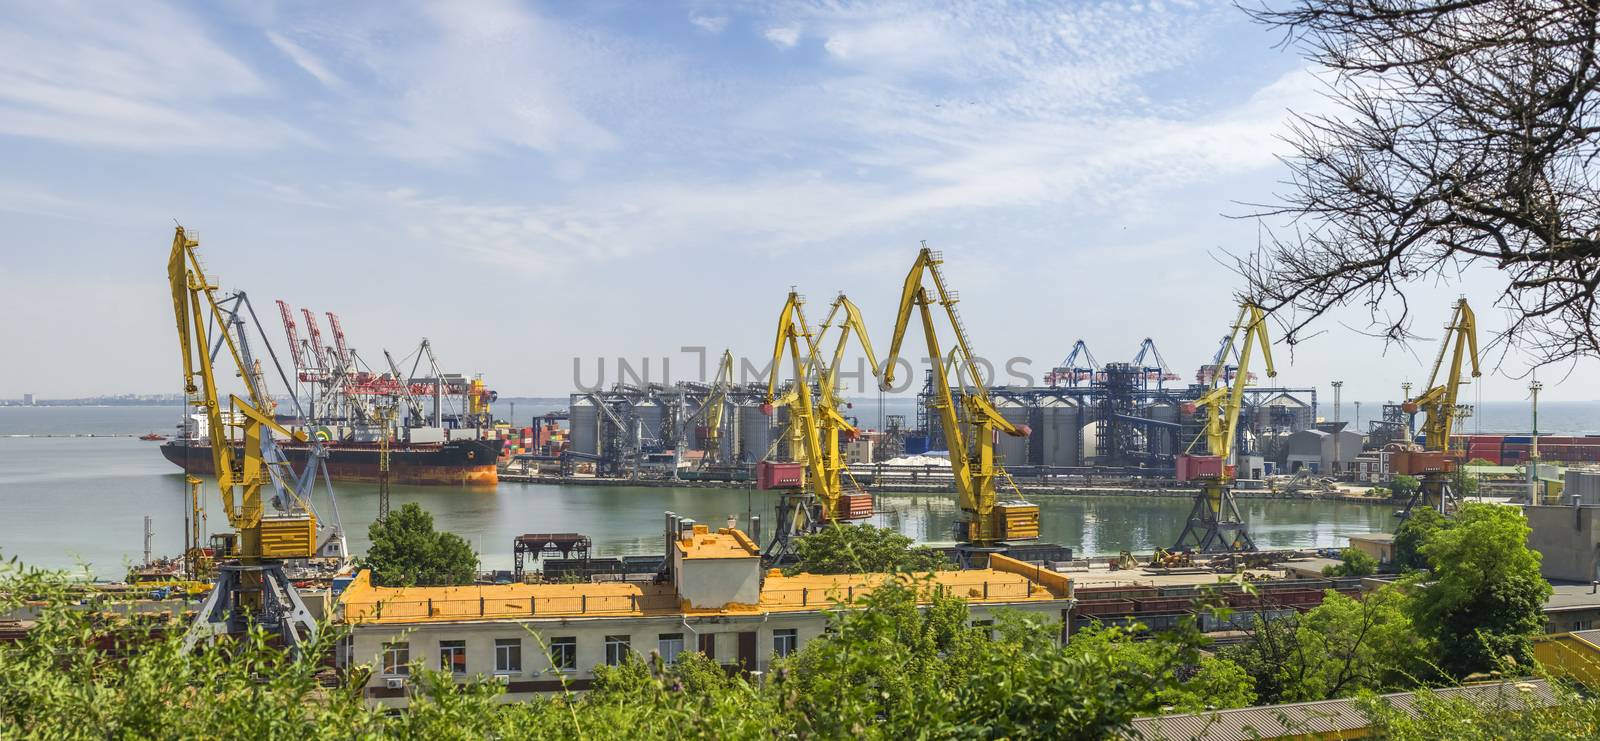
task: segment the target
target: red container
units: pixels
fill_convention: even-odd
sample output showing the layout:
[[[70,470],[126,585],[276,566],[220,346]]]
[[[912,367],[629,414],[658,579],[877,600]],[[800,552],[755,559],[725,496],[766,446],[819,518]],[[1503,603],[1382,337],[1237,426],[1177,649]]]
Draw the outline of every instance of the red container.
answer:
[[[866,493],[851,493],[841,495],[839,506],[842,518],[849,520],[865,519],[871,517],[874,511],[873,503],[871,495]]]
[[[1180,482],[1203,478],[1221,478],[1225,469],[1223,458],[1219,456],[1201,455],[1178,455],[1177,460],[1177,478]]]
[[[761,461],[756,464],[757,487],[762,490],[783,489],[795,488],[800,486],[803,480],[803,467],[801,463],[787,462]]]

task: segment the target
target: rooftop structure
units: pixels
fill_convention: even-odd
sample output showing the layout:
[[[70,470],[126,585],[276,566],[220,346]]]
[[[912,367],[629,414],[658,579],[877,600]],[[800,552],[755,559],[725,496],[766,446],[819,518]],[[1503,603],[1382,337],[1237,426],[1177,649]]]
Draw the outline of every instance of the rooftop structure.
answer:
[[[1125,737],[1132,739],[1174,739],[1203,738],[1218,741],[1236,741],[1269,739],[1366,738],[1372,722],[1361,709],[1357,698],[1342,699],[1233,709],[1209,712],[1177,714],[1136,719]],[[1433,694],[1441,699],[1464,700],[1484,710],[1518,713],[1554,705],[1558,700],[1554,690],[1545,680],[1521,682],[1495,682],[1432,690]],[[1404,714],[1415,717],[1418,712],[1418,693],[1396,693],[1379,696],[1378,701]]]

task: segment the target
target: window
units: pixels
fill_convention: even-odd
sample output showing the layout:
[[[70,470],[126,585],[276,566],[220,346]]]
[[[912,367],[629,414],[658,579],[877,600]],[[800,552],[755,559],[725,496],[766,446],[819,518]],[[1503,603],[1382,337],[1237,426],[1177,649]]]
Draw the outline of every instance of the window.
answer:
[[[549,647],[551,656],[552,668],[558,671],[566,672],[575,671],[577,667],[577,642],[575,637],[560,637],[551,639]]]
[[[466,649],[464,640],[447,640],[440,642],[440,670],[458,674],[466,674]]]
[[[408,675],[410,670],[410,663],[409,644],[404,642],[384,644],[382,658],[383,674],[390,675]]]
[[[522,668],[521,638],[495,639],[495,672],[508,673],[520,672]]]
[[[664,662],[671,663],[684,651],[684,641],[682,633],[658,634],[658,650]]]
[[[773,654],[778,657],[787,657],[796,651],[798,646],[797,629],[774,629],[773,634]]]
[[[623,663],[630,650],[630,636],[624,635],[605,636],[605,663],[609,666],[617,666]]]

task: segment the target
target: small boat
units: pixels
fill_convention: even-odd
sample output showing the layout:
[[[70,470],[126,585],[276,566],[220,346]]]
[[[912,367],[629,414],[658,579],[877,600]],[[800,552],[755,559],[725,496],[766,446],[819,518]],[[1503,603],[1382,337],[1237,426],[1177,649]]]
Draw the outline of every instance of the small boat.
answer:
[[[139,439],[146,441],[164,441],[168,439],[166,436],[155,432],[151,432],[140,436]]]

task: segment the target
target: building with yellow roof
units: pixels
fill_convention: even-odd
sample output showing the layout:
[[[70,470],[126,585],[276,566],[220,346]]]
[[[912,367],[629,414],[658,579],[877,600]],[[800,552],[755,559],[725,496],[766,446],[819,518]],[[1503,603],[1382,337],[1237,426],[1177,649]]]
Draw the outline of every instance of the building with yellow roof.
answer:
[[[989,568],[910,575],[862,574],[784,576],[776,570],[763,570],[758,546],[740,530],[691,525],[679,531],[667,530],[669,571],[651,582],[619,581],[573,584],[505,584],[444,587],[377,587],[363,570],[339,597],[336,614],[353,632],[341,659],[347,664],[368,664],[373,668],[365,693],[375,702],[398,707],[408,701],[410,669],[417,664],[454,672],[462,681],[484,675],[506,684],[509,699],[550,691],[587,689],[598,666],[619,663],[630,652],[658,652],[668,661],[685,651],[699,651],[734,671],[765,671],[773,656],[787,655],[823,633],[829,609],[852,604],[892,578],[915,584],[928,601],[936,589],[968,600],[975,623],[991,620],[995,608],[1010,608],[1064,621],[1072,604],[1072,584],[1065,576],[1001,555],[992,556]]]

